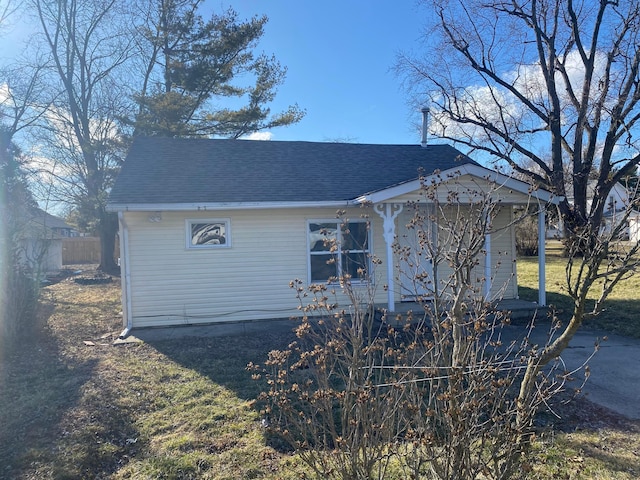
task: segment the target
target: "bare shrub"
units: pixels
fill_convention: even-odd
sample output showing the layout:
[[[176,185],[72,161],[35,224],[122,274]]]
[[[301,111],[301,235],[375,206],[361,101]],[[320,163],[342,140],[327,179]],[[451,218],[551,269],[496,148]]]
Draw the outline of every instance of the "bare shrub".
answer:
[[[502,208],[495,192],[444,183],[445,187],[423,185],[424,200],[406,207],[415,210],[409,229],[415,232],[419,243],[412,249],[396,245],[395,254],[408,269],[399,273],[411,277],[416,290],[417,309],[404,315],[375,310],[373,283],[353,283],[348,275],[325,284],[306,287],[300,279],[291,283],[301,304],[302,318],[297,331],[298,340],[282,351],[272,351],[263,366],[251,365],[256,377],[265,380],[267,387],[261,397],[272,434],[292,447],[318,478],[361,479],[403,478],[466,479],[485,478],[508,479],[527,471],[527,455],[534,432],[532,421],[538,409],[561,389],[566,378],[553,363],[537,370],[533,388],[523,394],[521,386],[524,371],[538,360],[539,346],[532,343],[529,333],[517,340],[503,341],[503,329],[509,322],[509,314],[494,309],[503,289],[489,286],[494,281],[501,262],[498,258],[488,279],[483,264],[486,235],[497,231],[494,221]],[[432,271],[413,270],[415,259],[425,256],[431,260]]]
[[[515,228],[515,237],[517,254],[523,256],[537,256],[539,248],[538,235],[538,228],[537,219],[531,216],[527,216],[518,223]]]

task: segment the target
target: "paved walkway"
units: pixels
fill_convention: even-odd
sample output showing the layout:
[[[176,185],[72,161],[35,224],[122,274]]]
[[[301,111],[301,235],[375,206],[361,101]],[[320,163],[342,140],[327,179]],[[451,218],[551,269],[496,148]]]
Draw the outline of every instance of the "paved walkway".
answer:
[[[596,340],[607,335],[607,340],[602,342],[599,350],[589,362],[591,375],[585,386],[584,391],[588,399],[597,404],[604,406],[633,420],[640,420],[640,339],[636,339],[587,330],[578,332],[568,348],[561,354],[568,370],[579,368],[593,352]],[[295,324],[290,320],[273,320],[235,323],[223,323],[204,326],[190,326],[137,329],[123,342],[143,341],[151,342],[191,336],[199,336],[258,335],[266,329],[290,332]],[[504,334],[507,338],[518,338],[524,334],[524,326],[513,325],[505,327]],[[548,325],[541,325],[534,331],[533,340],[544,344]],[[583,373],[577,373],[578,378],[582,378]]]

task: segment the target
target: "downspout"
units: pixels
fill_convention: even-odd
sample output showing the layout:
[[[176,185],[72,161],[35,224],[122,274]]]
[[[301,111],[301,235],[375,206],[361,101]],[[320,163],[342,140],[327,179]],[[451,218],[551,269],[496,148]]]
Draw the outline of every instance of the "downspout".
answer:
[[[118,215],[121,235],[120,256],[122,291],[123,324],[125,328],[118,337],[122,339],[127,337],[133,327],[132,318],[131,295],[131,286],[129,262],[129,236],[128,227],[124,218],[124,213],[119,210]]]

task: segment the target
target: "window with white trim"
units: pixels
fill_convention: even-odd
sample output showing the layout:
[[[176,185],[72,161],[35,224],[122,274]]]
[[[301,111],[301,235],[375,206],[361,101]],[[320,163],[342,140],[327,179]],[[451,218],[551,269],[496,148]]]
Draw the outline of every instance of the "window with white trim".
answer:
[[[230,219],[188,219],[186,222],[186,248],[192,249],[228,248],[231,246],[230,229]]]
[[[311,283],[317,283],[331,281],[345,275],[349,275],[352,281],[366,281],[370,272],[370,230],[367,221],[356,221],[342,222],[334,220],[308,221],[309,257],[309,278]]]

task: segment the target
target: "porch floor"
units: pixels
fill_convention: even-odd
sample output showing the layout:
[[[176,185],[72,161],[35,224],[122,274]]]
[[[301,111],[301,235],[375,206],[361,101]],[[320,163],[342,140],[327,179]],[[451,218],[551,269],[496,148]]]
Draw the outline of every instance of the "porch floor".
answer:
[[[511,312],[511,320],[530,320],[536,315],[540,318],[546,318],[546,314],[548,307],[541,307],[538,303],[519,299],[503,299],[496,304],[496,311],[507,311]],[[419,302],[411,301],[403,301],[395,304],[395,309],[393,314],[405,314],[410,311],[419,312],[423,309]],[[387,304],[378,304],[377,307],[380,311],[387,308]]]

